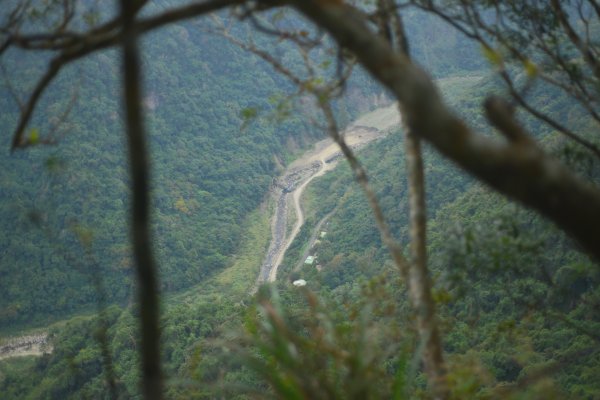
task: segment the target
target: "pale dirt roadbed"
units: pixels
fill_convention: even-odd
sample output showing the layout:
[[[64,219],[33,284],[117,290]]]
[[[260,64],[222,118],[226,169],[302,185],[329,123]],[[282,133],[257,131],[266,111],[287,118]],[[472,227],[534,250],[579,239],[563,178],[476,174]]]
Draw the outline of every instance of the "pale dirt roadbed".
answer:
[[[48,341],[48,335],[44,333],[35,334],[19,336],[1,339],[0,344],[0,360],[14,357],[31,356],[40,356],[46,353],[52,353],[52,347]]]
[[[301,197],[305,189],[312,180],[335,168],[341,155],[339,147],[332,139],[328,138],[318,142],[308,151],[289,165],[283,175],[277,179],[273,193],[275,200],[275,206],[272,223],[272,239],[266,256],[262,264],[257,283],[272,282],[276,280],[278,269],[284,257],[285,253],[299,232],[304,222],[304,213],[301,206]],[[347,144],[353,148],[358,148],[383,137],[391,131],[398,128],[400,124],[400,119],[396,103],[392,105],[378,109],[361,117],[346,129],[343,134]],[[287,209],[290,205],[294,207],[296,218],[294,226],[290,233],[286,236],[287,226]]]

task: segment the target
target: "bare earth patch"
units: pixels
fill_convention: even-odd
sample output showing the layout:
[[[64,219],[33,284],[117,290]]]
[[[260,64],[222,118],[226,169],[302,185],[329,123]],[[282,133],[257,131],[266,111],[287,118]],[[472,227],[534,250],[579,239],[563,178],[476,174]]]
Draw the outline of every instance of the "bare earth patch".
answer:
[[[48,336],[45,332],[38,334],[34,334],[0,339],[0,360],[14,357],[31,356],[40,356],[47,353],[51,353],[53,349],[48,340]]]

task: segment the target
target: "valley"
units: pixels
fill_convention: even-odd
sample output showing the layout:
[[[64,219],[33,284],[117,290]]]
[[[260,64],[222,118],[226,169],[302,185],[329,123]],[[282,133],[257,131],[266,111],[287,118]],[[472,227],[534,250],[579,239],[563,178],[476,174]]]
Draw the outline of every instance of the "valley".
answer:
[[[272,193],[275,204],[272,219],[272,239],[257,280],[257,284],[268,282],[274,282],[277,278],[277,272],[287,250],[298,234],[305,220],[301,204],[301,198],[304,191],[312,180],[335,168],[342,155],[338,146],[330,137],[318,142],[308,151],[288,166],[282,176],[276,179]],[[346,143],[355,150],[387,135],[390,131],[399,127],[400,121],[396,103],[377,109],[363,116],[350,125],[343,133]],[[288,235],[288,208],[293,207],[296,218],[292,229]]]
[[[319,141],[288,166],[283,174],[275,180],[271,193],[274,203],[273,211],[270,217],[271,231],[271,239],[268,250],[261,265],[257,280],[251,291],[255,292],[259,284],[274,282],[277,278],[277,272],[287,250],[298,234],[304,223],[304,212],[301,205],[301,197],[310,182],[335,168],[342,156],[336,143],[328,138]],[[345,140],[352,148],[358,149],[384,137],[399,126],[400,121],[396,103],[379,108],[365,114],[348,126],[344,133]],[[48,341],[47,334],[25,333],[3,338],[0,347],[0,360],[10,358],[25,356],[39,356],[52,351],[52,346]],[[229,282],[232,275],[238,278],[246,274],[246,270],[240,272],[237,261],[233,266],[225,270],[209,282]],[[196,292],[206,285],[200,284],[170,299],[169,303],[180,301],[189,293]],[[292,230],[288,229],[287,209],[292,207],[296,217]],[[240,256],[243,259],[248,256],[249,250],[242,249]],[[260,241],[255,237],[254,242]],[[251,265],[246,265],[247,270]]]

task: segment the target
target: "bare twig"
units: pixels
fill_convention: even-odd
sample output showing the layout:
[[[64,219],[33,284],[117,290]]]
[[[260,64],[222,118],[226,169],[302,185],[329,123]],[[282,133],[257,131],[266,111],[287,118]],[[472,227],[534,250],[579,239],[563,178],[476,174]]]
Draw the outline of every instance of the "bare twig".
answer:
[[[24,110],[24,106],[17,92],[8,76],[8,72],[4,64],[0,62],[0,72],[2,75],[3,82],[9,93],[18,107],[22,114]]]
[[[53,60],[49,65],[47,71],[38,82],[27,102],[24,106],[23,111],[20,115],[19,122],[14,134],[11,147],[11,152],[15,150],[16,148],[25,146],[27,144],[23,138],[24,132],[26,127],[41,96],[49,85],[57,75],[63,64],[60,58]]]
[[[380,206],[375,193],[370,186],[366,171],[351,149],[347,144],[338,129],[333,110],[328,100],[323,96],[318,96],[316,100],[323,113],[327,122],[327,130],[330,137],[337,143],[348,162],[354,174],[355,178],[361,187],[373,212],[376,224],[383,242],[388,249],[396,266],[405,278],[408,276],[409,264],[402,251],[401,247],[394,239],[383,212]]]
[[[523,378],[518,380],[515,384],[501,386],[494,391],[501,398],[509,398],[511,394],[521,393],[525,389],[529,387],[534,383],[549,376],[558,372],[567,365],[573,363],[578,360],[587,355],[592,354],[598,351],[598,347],[590,347],[579,350],[573,351],[561,356],[557,359],[552,361],[547,365],[539,369],[529,373]]]
[[[572,26],[568,19],[568,17],[564,11],[558,0],[550,0],[551,6],[565,32],[571,41],[580,52],[585,60],[591,67],[596,78],[600,80],[600,64],[590,47],[586,44],[583,41]]]
[[[80,273],[89,277],[97,297],[96,306],[96,312],[98,320],[98,330],[95,336],[99,344],[102,357],[102,365],[105,379],[108,385],[111,399],[118,399],[118,393],[116,381],[116,374],[114,370],[114,365],[108,337],[109,322],[107,312],[108,299],[105,285],[102,277],[100,264],[93,254],[91,244],[81,240],[81,244],[85,253],[85,258],[78,257],[69,250],[58,238],[58,232],[53,232],[50,227],[42,223],[40,216],[35,212],[29,214],[31,222],[35,224],[43,233],[54,248],[70,266]],[[79,227],[73,225],[74,231]]]
[[[586,148],[596,155],[600,160],[600,148],[587,140],[578,135],[551,117],[530,105],[527,101],[516,89],[512,80],[506,71],[501,71],[500,75],[503,78],[507,85],[511,95],[517,102],[520,105],[529,113],[538,119],[544,122],[579,144]]]
[[[410,245],[411,255],[408,285],[411,301],[417,315],[417,326],[423,352],[422,357],[430,388],[435,399],[448,399],[450,394],[446,378],[446,368],[444,359],[442,342],[436,314],[436,306],[432,294],[432,285],[427,265],[425,177],[420,139],[408,125],[402,120],[404,138],[410,211],[409,219],[410,229]],[[386,14],[390,16],[387,22],[393,32],[393,39],[389,44],[394,44],[397,51],[410,59],[409,45],[400,14],[394,10]],[[380,7],[393,8],[393,2],[389,0],[380,0]],[[399,111],[402,116],[403,111],[400,103]]]
[[[468,37],[480,43],[484,48],[494,51],[491,41],[495,41],[499,48],[505,50],[515,60],[524,65],[533,65],[531,59],[535,55],[539,56],[541,65],[535,69],[535,77],[546,83],[559,89],[581,105],[596,122],[600,124],[600,115],[598,111],[600,100],[596,85],[599,61],[595,49],[589,40],[585,40],[577,33],[557,1],[553,9],[562,29],[547,29],[544,18],[527,18],[528,28],[515,30],[515,21],[511,19],[508,23],[505,14],[512,4],[498,1],[484,4],[476,2],[453,1],[444,6],[432,0],[410,0],[413,4],[427,12],[433,13]],[[526,101],[524,96],[515,88],[502,59],[499,74],[506,83],[512,97],[531,115],[593,152],[596,156],[600,157],[600,149],[590,141],[575,133],[564,124],[560,123]],[[570,41],[583,55],[591,71],[591,76],[579,72],[579,68],[574,68],[573,60],[564,54],[563,41]],[[491,7],[494,19],[481,17],[478,7]],[[526,37],[527,46],[522,46],[514,37]],[[587,20],[580,7],[580,21],[587,27]],[[534,10],[538,3],[531,2],[526,5],[524,9]],[[514,10],[510,11],[515,15],[523,14]]]

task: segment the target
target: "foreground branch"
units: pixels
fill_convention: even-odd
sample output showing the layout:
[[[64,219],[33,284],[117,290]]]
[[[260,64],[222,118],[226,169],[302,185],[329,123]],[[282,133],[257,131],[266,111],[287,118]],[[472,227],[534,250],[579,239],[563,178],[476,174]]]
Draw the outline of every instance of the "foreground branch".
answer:
[[[586,252],[600,260],[600,192],[577,177],[556,160],[548,156],[537,145],[518,142],[500,142],[472,132],[463,121],[454,116],[443,103],[432,81],[423,70],[413,64],[403,55],[395,53],[388,43],[370,30],[364,15],[352,7],[341,3],[312,0],[292,0],[293,6],[317,24],[327,30],[340,45],[352,51],[367,70],[396,96],[402,106],[407,125],[415,134],[431,143],[436,149],[466,170],[498,191],[536,210],[553,221],[561,228],[577,240]]]
[[[133,23],[136,9],[130,0],[121,0],[123,24],[123,79],[129,159],[133,188],[131,214],[131,231],[138,286],[138,296],[141,326],[142,390],[145,399],[162,399],[163,388],[160,361],[160,344],[158,286],[156,274],[157,270],[152,251],[149,217],[149,165],[145,131],[143,126],[140,64],[137,40],[137,32]]]
[[[19,122],[13,136],[11,148],[11,152],[20,147],[24,147],[27,145],[27,141],[23,138],[26,126],[30,120],[42,94],[57,75],[62,65],[62,64],[58,58],[50,63],[46,72],[39,81],[36,86],[20,114]]]
[[[408,185],[410,238],[410,264],[408,280],[408,285],[411,302],[416,312],[417,328],[423,351],[422,357],[429,386],[435,399],[448,399],[450,395],[446,377],[446,368],[444,359],[442,342],[436,314],[436,305],[432,295],[432,284],[428,270],[426,242],[426,218],[425,177],[421,143],[420,139],[402,119]],[[410,59],[409,44],[405,33],[402,19],[399,13],[393,9],[394,4],[392,0],[380,0],[380,9],[389,8],[387,25],[389,24],[395,41],[389,41],[399,52]],[[399,113],[403,115],[402,104],[399,104]]]

